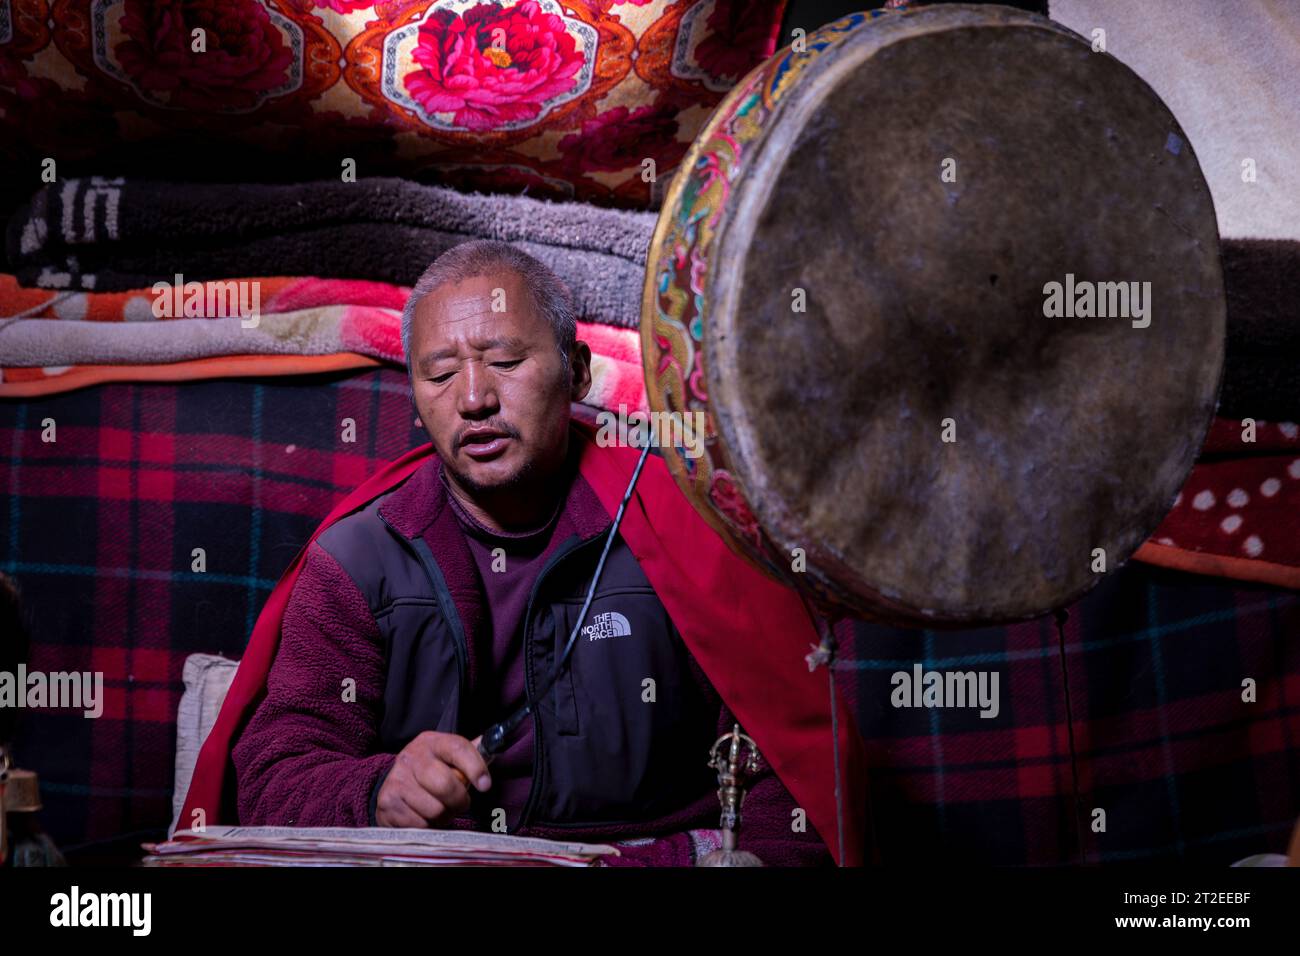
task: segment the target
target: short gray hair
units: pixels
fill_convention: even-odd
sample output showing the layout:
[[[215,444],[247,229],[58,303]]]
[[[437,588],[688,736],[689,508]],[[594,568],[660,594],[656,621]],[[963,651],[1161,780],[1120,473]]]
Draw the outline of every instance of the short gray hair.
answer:
[[[473,240],[455,246],[442,253],[424,272],[416,282],[403,311],[401,328],[402,342],[409,378],[413,375],[411,349],[412,324],[419,302],[427,295],[443,285],[506,270],[516,272],[527,289],[539,314],[552,328],[562,359],[564,375],[568,376],[570,355],[576,339],[576,318],[569,289],[550,268],[532,256],[505,242],[489,240]]]

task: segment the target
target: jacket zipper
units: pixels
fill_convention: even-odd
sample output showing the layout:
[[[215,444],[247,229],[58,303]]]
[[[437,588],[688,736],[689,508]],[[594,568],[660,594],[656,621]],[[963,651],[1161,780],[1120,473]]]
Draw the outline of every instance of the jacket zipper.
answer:
[[[457,662],[459,687],[457,725],[459,731],[467,695],[467,640],[459,614],[451,597],[443,575],[426,542],[420,538],[408,538],[396,531],[381,515],[381,519],[394,535],[411,546],[434,587],[436,598],[453,632]],[[563,542],[547,561],[534,583],[526,606],[524,635],[525,649],[525,697],[531,698],[534,686],[533,667],[532,612],[535,600],[546,578],[562,560],[594,542],[604,541],[609,529],[604,529],[600,533],[583,540],[574,535]],[[529,793],[517,824],[510,832],[516,833],[530,822],[538,795],[540,769],[544,735],[541,731],[540,715],[544,701],[539,701],[533,712],[533,766]]]
[[[456,725],[459,732],[468,692],[467,679],[467,661],[468,647],[459,613],[452,599],[444,577],[426,542],[419,538],[408,538],[398,532],[380,515],[381,520],[397,538],[411,546],[434,587],[435,598],[453,634],[458,676],[458,692]]]
[[[533,604],[547,576],[561,561],[593,542],[603,541],[608,533],[607,529],[588,539],[570,538],[563,542],[547,562],[535,581],[528,600],[525,616],[524,638],[525,646],[525,699],[531,699],[534,685],[533,674]],[[529,793],[515,828],[508,832],[517,833],[531,822],[539,792],[541,759],[544,742],[541,723],[541,714],[545,701],[538,701],[533,711],[533,766]],[[552,662],[553,668],[563,648],[560,648]],[[567,642],[568,634],[563,634],[563,640]]]

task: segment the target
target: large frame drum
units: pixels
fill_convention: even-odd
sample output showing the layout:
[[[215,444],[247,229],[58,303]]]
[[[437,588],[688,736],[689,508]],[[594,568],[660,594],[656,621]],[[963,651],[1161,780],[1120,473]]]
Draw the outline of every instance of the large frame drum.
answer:
[[[826,606],[896,623],[957,627],[1030,618],[1067,604],[1128,558],[1156,527],[1187,477],[1213,414],[1223,359],[1225,304],[1213,203],[1188,139],[1156,93],[1122,63],[1048,19],[1005,7],[946,6],[856,14],[809,34],[804,52],[785,48],[735,86],[696,140],[668,192],[649,252],[641,328],[648,396],[653,412],[703,412],[703,458],[667,448],[668,465],[693,505],[742,553]]]

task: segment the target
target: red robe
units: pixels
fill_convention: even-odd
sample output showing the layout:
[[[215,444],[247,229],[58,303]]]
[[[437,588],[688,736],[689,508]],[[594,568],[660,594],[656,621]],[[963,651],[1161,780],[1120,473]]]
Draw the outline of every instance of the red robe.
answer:
[[[825,669],[810,673],[803,658],[817,644],[817,634],[797,594],[738,557],[683,497],[662,459],[649,456],[619,529],[695,659],[841,865],[862,865],[867,801],[864,746],[851,713],[840,702],[838,718],[843,793],[844,859],[838,857],[830,701]],[[234,823],[232,745],[261,700],[278,645],[282,618],[304,556],[305,545],[268,597],[215,724],[202,747],[177,827],[190,827],[201,808],[207,825]],[[632,448],[601,448],[587,441],[579,469],[611,516],[616,513],[640,452]],[[347,496],[312,534],[312,541],[334,522],[402,483],[434,451],[429,443],[387,465]]]

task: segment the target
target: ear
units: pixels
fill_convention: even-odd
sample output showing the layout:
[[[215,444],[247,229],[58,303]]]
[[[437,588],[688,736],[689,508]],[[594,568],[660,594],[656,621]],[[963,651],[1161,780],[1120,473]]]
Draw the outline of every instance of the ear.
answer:
[[[413,427],[420,428],[424,428],[424,423],[417,404],[414,393],[413,382],[408,381],[408,399],[410,403],[411,409],[415,414]]]
[[[571,382],[571,400],[577,402],[582,401],[588,393],[592,384],[591,367],[591,351],[586,342],[579,340],[575,342],[570,358]]]

